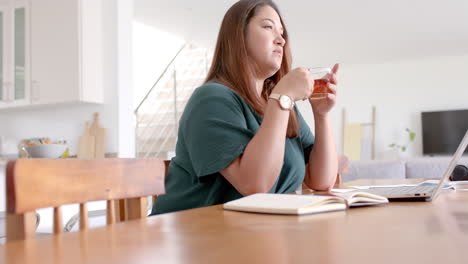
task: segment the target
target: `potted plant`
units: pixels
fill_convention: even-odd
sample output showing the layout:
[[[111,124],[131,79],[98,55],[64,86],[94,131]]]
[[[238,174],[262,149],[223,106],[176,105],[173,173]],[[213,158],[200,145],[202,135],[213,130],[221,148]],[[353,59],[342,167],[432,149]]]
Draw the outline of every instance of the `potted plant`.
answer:
[[[406,144],[401,144],[393,143],[388,146],[391,148],[392,148],[399,153],[401,153],[400,155],[401,157],[401,154],[406,153],[407,150],[410,144],[412,144],[415,140],[416,135],[414,131],[413,131],[408,128],[406,128],[405,131],[408,135],[408,142],[407,140]]]

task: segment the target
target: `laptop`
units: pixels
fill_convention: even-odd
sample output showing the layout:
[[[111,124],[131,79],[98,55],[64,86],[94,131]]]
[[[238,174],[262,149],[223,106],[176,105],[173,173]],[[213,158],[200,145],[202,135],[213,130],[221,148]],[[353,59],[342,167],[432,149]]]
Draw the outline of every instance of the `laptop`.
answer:
[[[358,190],[380,195],[386,197],[391,200],[417,200],[432,201],[436,199],[440,193],[448,179],[452,173],[456,165],[463,154],[468,144],[468,130],[467,130],[454,155],[448,167],[443,176],[440,180],[438,185],[426,185],[406,186],[384,187],[377,187],[371,188],[364,190]]]

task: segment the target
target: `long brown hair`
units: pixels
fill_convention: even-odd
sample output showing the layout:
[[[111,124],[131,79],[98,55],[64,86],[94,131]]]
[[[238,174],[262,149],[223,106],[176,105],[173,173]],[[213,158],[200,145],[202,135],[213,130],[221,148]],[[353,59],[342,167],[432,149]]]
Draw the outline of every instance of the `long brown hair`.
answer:
[[[214,54],[213,61],[205,82],[212,81],[218,82],[227,86],[233,90],[243,98],[259,115],[264,116],[265,102],[273,89],[280,79],[289,72],[291,63],[291,53],[288,38],[288,33],[282,19],[279,11],[275,3],[270,0],[240,0],[228,10],[223,19],[220,29]],[[246,46],[246,36],[247,26],[251,19],[262,6],[270,6],[277,12],[284,27],[283,37],[286,41],[283,48],[284,54],[280,68],[274,75],[265,80],[262,92],[261,97],[255,92],[255,65],[246,62],[250,61]],[[287,133],[287,137],[297,137],[299,128],[297,115],[295,111],[290,111]]]

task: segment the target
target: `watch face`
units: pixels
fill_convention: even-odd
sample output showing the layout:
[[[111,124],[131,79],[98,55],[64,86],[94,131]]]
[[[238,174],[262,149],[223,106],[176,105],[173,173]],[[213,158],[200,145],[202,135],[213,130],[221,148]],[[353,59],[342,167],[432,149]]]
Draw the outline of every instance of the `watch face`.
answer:
[[[280,104],[282,108],[286,109],[290,109],[291,105],[292,102],[290,97],[288,96],[282,95],[280,98]]]

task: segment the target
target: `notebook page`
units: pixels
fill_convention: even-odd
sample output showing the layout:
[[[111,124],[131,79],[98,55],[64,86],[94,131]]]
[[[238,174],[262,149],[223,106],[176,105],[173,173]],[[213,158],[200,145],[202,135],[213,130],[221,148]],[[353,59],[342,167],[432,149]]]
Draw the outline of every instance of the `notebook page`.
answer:
[[[342,199],[337,197],[329,196],[307,195],[279,194],[261,193],[248,196],[241,199],[236,200],[226,203],[226,208],[230,207],[227,205],[233,205],[237,207],[264,208],[287,209],[295,209],[322,205],[327,204],[333,201],[338,202],[342,201]]]
[[[336,194],[333,195],[339,196],[347,200],[349,206],[357,206],[377,204],[388,203],[388,199],[384,197],[378,195],[365,192],[350,192],[346,193],[342,193]]]

